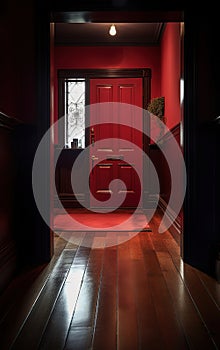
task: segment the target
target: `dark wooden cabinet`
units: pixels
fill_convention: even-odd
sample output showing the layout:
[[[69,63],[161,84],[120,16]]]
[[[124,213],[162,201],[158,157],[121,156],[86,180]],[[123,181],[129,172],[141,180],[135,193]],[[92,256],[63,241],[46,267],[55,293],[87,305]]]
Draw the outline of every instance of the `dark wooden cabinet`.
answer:
[[[75,179],[84,177],[87,166],[88,161],[86,153],[81,149],[75,149],[67,148],[61,149],[58,147],[56,147],[54,156],[55,176],[55,180],[56,190],[54,194],[54,202],[55,208],[59,208],[61,205],[66,208],[71,208],[83,206],[80,204],[84,203],[85,206],[87,201],[86,187],[81,183],[77,188],[77,193],[74,192],[72,188],[71,178]],[[74,163],[82,151],[83,153],[82,158],[80,162],[80,166],[74,167]],[[80,197],[80,202],[78,200]]]

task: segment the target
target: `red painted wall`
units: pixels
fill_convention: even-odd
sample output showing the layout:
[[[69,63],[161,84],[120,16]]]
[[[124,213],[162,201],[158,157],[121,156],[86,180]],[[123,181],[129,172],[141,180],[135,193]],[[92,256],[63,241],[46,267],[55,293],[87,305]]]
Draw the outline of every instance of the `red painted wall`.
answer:
[[[180,47],[180,23],[167,23],[163,36],[161,44],[161,96],[165,96],[165,113],[166,123],[169,128],[173,127],[179,123],[181,119],[180,98],[180,76],[181,72]]]
[[[153,98],[160,95],[160,47],[132,47],[124,46],[110,47],[112,46],[104,47],[75,47],[55,46],[55,70],[61,69],[90,68],[101,68],[105,69],[112,68],[151,68],[152,72],[151,94]],[[58,99],[57,82],[56,80],[55,89],[55,120],[57,117],[57,101]]]
[[[168,23],[165,28],[160,47],[134,47],[130,46],[104,47],[87,47],[56,46],[54,51],[55,65],[55,73],[58,69],[97,68],[151,68],[152,72],[151,91],[151,97],[165,96],[165,112],[166,124],[170,129],[179,123],[181,119],[180,98],[180,69],[181,65],[180,58],[180,23]],[[55,120],[57,120],[58,114],[58,92],[57,79],[55,79]]]
[[[169,129],[173,129],[173,135],[178,143],[180,143],[180,129],[179,124],[181,120],[180,93],[181,62],[180,56],[180,23],[168,23],[163,34],[161,45],[161,96],[165,96],[165,112],[166,124]],[[173,147],[170,141],[170,138],[165,136],[163,139],[162,147],[162,151],[158,148],[150,147],[150,157],[156,169],[159,178],[160,186],[160,198],[168,204],[170,195],[172,183],[171,182],[170,171],[163,153],[164,149],[171,154],[175,162],[177,169],[181,169],[176,152],[172,149]],[[182,211],[179,215],[177,222],[181,222],[182,218]]]

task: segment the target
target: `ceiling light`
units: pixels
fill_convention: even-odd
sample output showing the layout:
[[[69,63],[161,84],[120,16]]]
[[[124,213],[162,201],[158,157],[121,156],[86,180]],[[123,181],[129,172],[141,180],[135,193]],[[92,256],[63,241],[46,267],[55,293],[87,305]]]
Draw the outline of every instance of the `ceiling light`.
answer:
[[[112,36],[116,35],[116,28],[114,24],[112,24],[109,30],[109,34]]]

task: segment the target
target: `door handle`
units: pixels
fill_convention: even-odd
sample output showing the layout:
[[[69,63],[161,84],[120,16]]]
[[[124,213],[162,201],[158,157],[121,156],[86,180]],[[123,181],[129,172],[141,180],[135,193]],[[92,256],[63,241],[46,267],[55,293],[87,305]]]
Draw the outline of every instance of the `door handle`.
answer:
[[[94,165],[94,161],[99,159],[97,158],[99,157],[97,157],[94,155],[91,156],[92,162],[92,172],[93,174]]]
[[[95,134],[93,126],[90,130],[90,139],[92,146],[94,146],[95,140]]]

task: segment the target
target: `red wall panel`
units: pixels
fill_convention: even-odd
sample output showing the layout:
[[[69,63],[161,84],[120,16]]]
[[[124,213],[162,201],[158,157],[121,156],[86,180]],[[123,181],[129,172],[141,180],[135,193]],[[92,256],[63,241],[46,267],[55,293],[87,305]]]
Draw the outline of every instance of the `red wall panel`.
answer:
[[[100,68],[104,69],[115,68],[151,68],[152,72],[151,93],[152,97],[160,96],[160,78],[161,74],[160,69],[160,47],[138,47],[123,46],[93,47],[95,46],[87,47],[55,46],[55,69],[75,69],[80,68],[84,69],[89,68],[99,69]],[[55,119],[57,118],[58,112],[57,103],[58,96],[57,85],[57,81],[55,81]]]
[[[161,96],[165,96],[165,113],[166,123],[169,128],[173,127],[179,123],[181,119],[180,98],[180,75],[181,71],[180,48],[180,23],[167,23],[163,36],[161,44]]]

